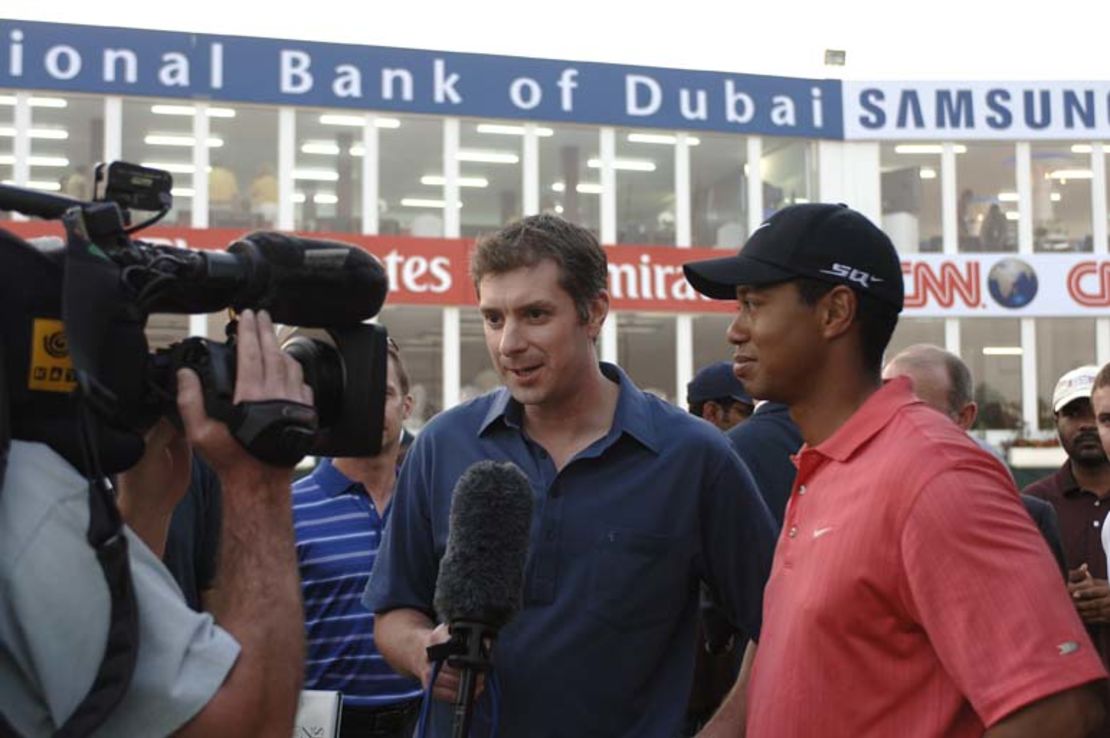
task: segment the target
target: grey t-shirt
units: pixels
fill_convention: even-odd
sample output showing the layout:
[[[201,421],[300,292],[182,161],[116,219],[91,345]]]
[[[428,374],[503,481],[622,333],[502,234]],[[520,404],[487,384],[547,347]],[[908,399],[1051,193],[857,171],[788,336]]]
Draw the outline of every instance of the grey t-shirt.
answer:
[[[89,515],[86,480],[50,448],[42,444],[13,441],[0,499],[0,710],[17,731],[28,738],[51,735],[75,709],[90,688],[103,656],[109,622],[110,598],[100,566],[85,538]],[[128,692],[95,737],[165,736],[175,731],[201,710],[219,688],[238,657],[239,647],[231,635],[217,626],[210,615],[189,610],[174,580],[159,560],[130,529],[126,529],[139,617],[139,643],[137,663]]]

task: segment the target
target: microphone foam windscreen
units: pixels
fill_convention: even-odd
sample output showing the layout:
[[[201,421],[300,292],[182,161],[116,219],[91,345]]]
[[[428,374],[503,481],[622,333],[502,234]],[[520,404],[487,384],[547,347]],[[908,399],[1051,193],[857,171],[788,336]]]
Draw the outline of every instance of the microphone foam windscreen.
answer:
[[[446,550],[441,563],[434,596],[434,606],[442,622],[473,621],[498,629],[507,623],[521,607],[524,572],[532,521],[533,495],[527,478],[515,464],[483,461],[470,466],[460,478],[453,493]]]

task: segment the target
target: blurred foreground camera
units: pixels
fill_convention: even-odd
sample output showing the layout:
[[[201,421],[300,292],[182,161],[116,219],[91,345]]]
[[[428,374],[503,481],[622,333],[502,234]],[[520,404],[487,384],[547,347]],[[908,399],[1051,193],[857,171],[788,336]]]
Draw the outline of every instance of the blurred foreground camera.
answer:
[[[387,356],[385,328],[364,323],[380,311],[389,287],[382,264],[368,253],[342,243],[302,238],[275,232],[253,232],[234,242],[223,252],[206,252],[145,243],[129,235],[159,220],[171,207],[172,178],[168,173],[121,162],[96,167],[94,202],[83,202],[53,194],[0,185],[0,208],[48,219],[62,219],[65,243],[26,242],[5,233],[0,248],[0,311],[3,315],[3,349],[13,429],[48,443],[82,469],[81,452],[71,447],[73,403],[90,406],[101,426],[96,449],[105,473],[125,469],[142,454],[141,433],[162,415],[176,416],[176,370],[192,368],[201,378],[208,415],[224,422],[250,452],[266,462],[290,466],[307,453],[332,456],[368,456],[381,450]],[[193,337],[151,355],[143,330],[151,313],[208,313],[224,310],[268,310],[275,323],[323,329],[330,340],[299,337],[284,348],[303,365],[305,380],[314,392],[314,408],[286,402],[235,404],[235,320],[229,323],[226,343]],[[44,366],[38,335],[55,323],[53,345],[55,366]],[[35,383],[33,377],[58,371],[58,382]],[[132,224],[132,210],[154,212],[138,225]]]

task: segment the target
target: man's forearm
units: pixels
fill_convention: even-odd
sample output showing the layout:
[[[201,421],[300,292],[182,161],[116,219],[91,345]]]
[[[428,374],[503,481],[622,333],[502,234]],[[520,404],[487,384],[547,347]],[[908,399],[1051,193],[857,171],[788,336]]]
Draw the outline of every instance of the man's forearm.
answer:
[[[375,617],[375,644],[389,665],[399,673],[422,680],[426,662],[426,645],[429,632],[436,626],[425,613],[414,609],[403,608],[382,613]]]
[[[1106,683],[1101,681],[1054,694],[1031,704],[1006,717],[986,731],[985,738],[1037,738],[1048,735],[1058,738],[1084,738],[1093,735],[1104,719],[1104,698]]]
[[[247,683],[253,683],[259,691],[254,697],[264,708],[264,713],[280,717],[287,712],[290,731],[304,672],[304,623],[293,530],[289,474],[273,473],[252,478],[221,478],[223,489],[223,517],[218,570],[214,587],[206,601],[217,622],[234,636],[243,648],[235,669],[247,671]]]
[[[746,715],[746,697],[747,687],[756,651],[756,642],[749,641],[745,650],[737,680],[712,718],[698,734],[699,738],[741,738],[745,735]]]

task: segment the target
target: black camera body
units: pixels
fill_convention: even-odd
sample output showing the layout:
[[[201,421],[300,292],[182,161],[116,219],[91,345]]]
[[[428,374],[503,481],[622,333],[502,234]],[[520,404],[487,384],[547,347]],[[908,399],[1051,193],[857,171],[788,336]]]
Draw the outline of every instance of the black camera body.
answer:
[[[272,464],[292,465],[307,453],[330,456],[371,456],[381,449],[388,353],[385,328],[363,322],[378,314],[389,288],[382,264],[368,253],[342,243],[300,238],[277,232],[254,232],[232,243],[226,252],[205,252],[148,244],[130,237],[132,232],[156,221],[170,209],[172,178],[165,172],[118,162],[96,167],[96,201],[83,202],[56,195],[0,185],[0,208],[62,221],[66,234],[64,246],[25,243],[7,234],[0,247],[0,323],[13,437],[47,442],[80,469],[85,467],[72,436],[72,417],[79,403],[91,407],[102,428],[98,435],[98,464],[105,474],[126,469],[142,454],[141,434],[160,416],[176,417],[176,370],[189,367],[201,377],[207,414],[222,421],[253,455]],[[287,402],[234,404],[236,321],[230,321],[226,343],[193,337],[152,354],[146,342],[144,327],[151,313],[209,313],[224,310],[268,310],[275,323],[324,329],[331,341],[305,337],[295,338],[282,348],[301,363],[315,406]],[[64,326],[62,367],[69,382],[34,383],[40,349],[35,340],[42,320],[59,321]],[[137,226],[131,225],[131,209],[160,208],[155,216]]]

